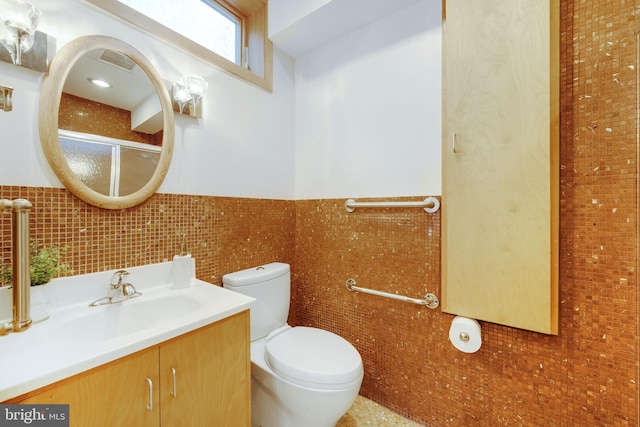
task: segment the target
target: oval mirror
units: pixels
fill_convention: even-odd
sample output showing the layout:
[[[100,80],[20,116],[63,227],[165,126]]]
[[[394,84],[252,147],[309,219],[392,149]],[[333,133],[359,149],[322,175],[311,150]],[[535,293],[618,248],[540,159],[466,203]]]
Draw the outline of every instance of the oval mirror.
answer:
[[[44,78],[39,101],[39,132],[43,149],[48,162],[60,180],[70,192],[89,204],[108,209],[121,209],[135,206],[153,195],[165,177],[172,157],[174,138],[174,115],[168,91],[157,71],[140,52],[122,41],[106,36],[86,36],[73,40],[56,53]]]

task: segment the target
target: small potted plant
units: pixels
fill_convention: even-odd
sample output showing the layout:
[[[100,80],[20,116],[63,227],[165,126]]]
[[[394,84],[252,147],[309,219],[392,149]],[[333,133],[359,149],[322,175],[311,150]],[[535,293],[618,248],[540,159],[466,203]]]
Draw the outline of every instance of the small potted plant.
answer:
[[[38,240],[30,240],[30,274],[31,286],[36,288],[32,289],[31,302],[31,316],[34,323],[48,318],[48,307],[49,298],[45,286],[40,286],[50,282],[52,278],[60,274],[71,273],[73,272],[67,264],[61,261],[62,255],[66,249],[57,246],[45,247],[40,247]],[[12,284],[12,269],[3,263],[0,266],[0,282],[4,284]]]

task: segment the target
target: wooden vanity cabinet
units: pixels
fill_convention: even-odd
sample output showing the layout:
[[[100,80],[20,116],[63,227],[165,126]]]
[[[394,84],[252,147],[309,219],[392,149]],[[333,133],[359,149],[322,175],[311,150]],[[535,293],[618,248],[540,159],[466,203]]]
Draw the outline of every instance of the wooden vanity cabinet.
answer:
[[[222,325],[203,329],[163,344],[160,348],[160,408],[163,427],[200,426],[250,426],[250,374],[249,319],[248,314],[224,320]]]
[[[150,348],[59,382],[27,398],[11,403],[52,404],[69,404],[69,412],[70,426],[78,427],[93,426],[126,426],[157,427],[160,422],[159,412],[155,406],[150,412],[145,406],[150,402],[150,388],[145,378],[150,379],[154,385],[158,385],[158,348]],[[154,403],[159,401],[159,389],[154,386],[151,397]]]
[[[124,426],[148,427],[169,426],[210,426],[246,427],[250,425],[250,377],[249,312],[245,311],[166,342],[125,357],[31,393],[25,398],[12,399],[11,403],[70,404],[70,425],[75,427]]]
[[[559,0],[444,0],[443,5],[443,124],[442,265],[442,308],[444,312],[548,334],[558,334],[559,137]]]

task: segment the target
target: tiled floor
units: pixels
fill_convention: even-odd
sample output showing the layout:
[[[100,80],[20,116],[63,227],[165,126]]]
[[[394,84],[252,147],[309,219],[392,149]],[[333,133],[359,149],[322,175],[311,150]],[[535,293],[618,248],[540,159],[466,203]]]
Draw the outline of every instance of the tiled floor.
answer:
[[[361,396],[357,396],[356,400],[349,410],[338,423],[335,427],[361,427],[366,426],[383,427],[419,427],[420,425],[403,417],[380,405],[372,401]]]

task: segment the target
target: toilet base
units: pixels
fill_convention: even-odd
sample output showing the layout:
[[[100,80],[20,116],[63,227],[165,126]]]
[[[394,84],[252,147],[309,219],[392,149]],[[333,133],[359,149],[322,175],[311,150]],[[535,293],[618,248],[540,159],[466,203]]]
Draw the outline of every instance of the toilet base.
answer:
[[[251,396],[252,427],[334,427],[355,401],[360,389],[362,378],[350,387],[343,389],[313,389],[288,382],[275,374],[269,367],[264,359],[264,339],[251,344],[251,383],[252,387]]]
[[[264,371],[252,364],[252,390],[251,394],[252,416],[252,427],[334,427],[355,401],[360,387],[342,390],[312,390],[289,383]]]

